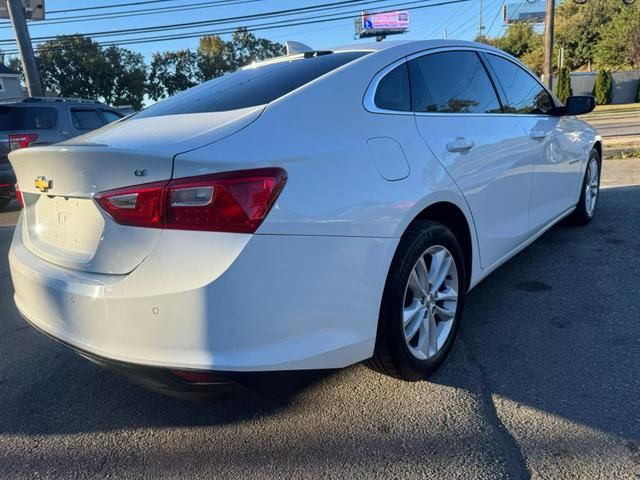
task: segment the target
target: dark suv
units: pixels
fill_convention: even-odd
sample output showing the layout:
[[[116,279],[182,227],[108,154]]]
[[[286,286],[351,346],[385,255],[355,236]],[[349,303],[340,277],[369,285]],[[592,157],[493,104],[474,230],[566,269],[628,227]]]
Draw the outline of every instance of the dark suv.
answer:
[[[124,116],[121,112],[97,101],[51,97],[45,98],[29,98],[0,104],[0,210],[5,208],[15,195],[15,176],[7,155],[11,150],[60,142],[90,131],[117,120]]]

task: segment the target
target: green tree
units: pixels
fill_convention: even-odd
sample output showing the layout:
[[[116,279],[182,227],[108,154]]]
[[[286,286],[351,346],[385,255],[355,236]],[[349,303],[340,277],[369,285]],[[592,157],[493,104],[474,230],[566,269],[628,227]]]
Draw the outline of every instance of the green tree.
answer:
[[[104,50],[103,73],[98,80],[97,87],[100,95],[108,104],[123,105],[132,105],[136,110],[142,107],[146,86],[147,68],[142,55],[116,46],[110,46]]]
[[[540,35],[536,33],[532,24],[528,23],[514,23],[509,26],[503,36],[495,40],[494,45],[499,48],[519,58],[530,52],[542,43]]]
[[[612,91],[613,89],[611,73],[604,69],[600,69],[597,76],[593,92],[598,105],[603,105],[610,104],[612,100],[613,93]]]
[[[58,96],[100,99],[110,104],[124,103],[132,105],[136,108],[141,108],[144,95],[146,76],[146,66],[142,56],[126,49],[115,47],[102,48],[97,42],[81,35],[72,35],[58,37],[40,45],[36,51],[36,58],[43,80],[45,91]],[[15,60],[18,71],[23,72],[17,57]]]
[[[232,69],[230,57],[231,53],[228,42],[223,41],[218,35],[211,35],[209,36],[201,37],[198,50],[198,68],[199,80],[204,81],[223,75]]]
[[[102,50],[99,44],[81,35],[70,35],[57,37],[38,46],[36,53],[36,59],[43,81],[45,90],[60,96],[71,97],[96,98],[99,94],[98,84],[100,75],[104,73],[106,67]]]
[[[640,67],[640,4],[637,3],[633,5],[626,6],[613,15],[612,20],[605,29],[601,32],[601,39],[595,47],[594,57],[598,66],[610,69],[618,70],[631,69]]]
[[[198,57],[199,75],[202,80],[207,80],[235,70],[255,61],[260,61],[285,54],[285,48],[282,44],[257,37],[245,28],[239,28],[232,36],[230,41],[225,42],[219,36],[213,35],[201,37],[198,51]]]
[[[503,36],[496,38],[488,38],[484,36],[477,37],[476,41],[494,46],[511,54],[517,57],[537,74],[541,74],[543,65],[543,53],[542,36],[536,32],[532,24],[526,23],[514,23],[509,26]]]
[[[567,98],[572,95],[571,82],[570,71],[568,67],[564,66],[559,71],[556,94],[558,98],[563,104],[566,103]]]
[[[225,41],[215,34],[201,37],[197,51],[185,50],[174,52],[154,53],[149,74],[148,91],[150,98],[158,100],[191,87],[200,82],[212,79],[242,67],[254,61],[259,61],[284,54],[285,49],[282,44],[257,37],[245,28],[239,28],[232,36],[230,41]]]
[[[236,69],[256,61],[260,61],[285,54],[285,49],[284,45],[261,38],[257,38],[254,34],[249,32],[246,28],[242,27],[236,30],[232,35],[229,47],[230,49],[230,57],[232,69]]]
[[[149,75],[148,88],[149,97],[155,100],[159,100],[194,86],[198,83],[198,55],[194,52],[188,49],[174,52],[157,53],[153,54]]]
[[[638,15],[638,5],[632,6],[627,6],[620,0],[590,0],[584,4],[580,5],[570,1],[563,1],[556,10],[556,37],[559,43],[565,47],[565,63],[573,70],[583,67],[591,63],[596,63],[600,67],[608,67],[600,62],[603,58],[602,54],[597,54],[601,41],[610,34],[611,30],[618,30],[625,21],[625,15]],[[608,53],[615,53],[612,49]]]
[[[17,57],[13,57],[9,59],[8,63],[8,67],[17,72],[21,74],[22,74],[22,65],[20,59]]]

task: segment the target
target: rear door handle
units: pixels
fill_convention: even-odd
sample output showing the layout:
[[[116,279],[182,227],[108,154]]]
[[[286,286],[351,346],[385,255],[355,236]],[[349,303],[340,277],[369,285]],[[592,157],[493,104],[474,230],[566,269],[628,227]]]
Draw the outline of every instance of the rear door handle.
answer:
[[[531,139],[535,140],[539,140],[543,139],[547,137],[547,133],[543,131],[539,130],[532,130],[529,135]]]
[[[466,152],[474,147],[474,141],[468,140],[463,137],[457,137],[456,139],[447,143],[447,150],[450,152]]]

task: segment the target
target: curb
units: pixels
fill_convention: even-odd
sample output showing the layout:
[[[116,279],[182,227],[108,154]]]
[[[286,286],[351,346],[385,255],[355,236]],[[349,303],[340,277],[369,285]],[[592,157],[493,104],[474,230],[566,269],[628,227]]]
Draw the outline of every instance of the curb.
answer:
[[[640,146],[638,145],[628,147],[612,148],[604,148],[603,155],[603,159],[615,158],[619,158],[625,156],[630,156],[637,155],[640,150]]]

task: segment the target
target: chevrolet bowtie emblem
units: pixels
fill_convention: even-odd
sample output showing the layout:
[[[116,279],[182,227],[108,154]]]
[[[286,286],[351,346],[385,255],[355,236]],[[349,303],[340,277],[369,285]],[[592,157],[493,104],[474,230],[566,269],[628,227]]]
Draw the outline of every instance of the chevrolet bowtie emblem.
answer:
[[[48,190],[52,188],[52,182],[51,180],[47,180],[45,176],[38,176],[40,177],[36,177],[34,184],[36,188],[40,191],[44,193],[48,191]]]

